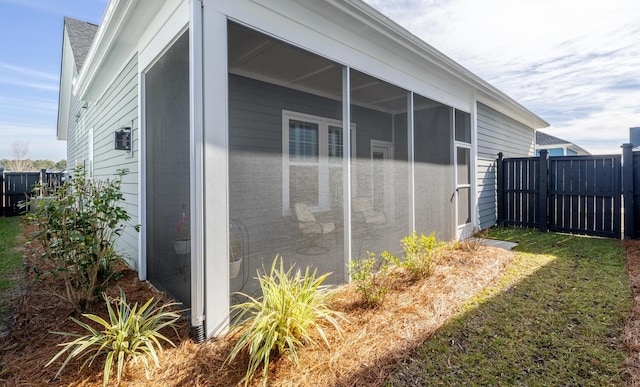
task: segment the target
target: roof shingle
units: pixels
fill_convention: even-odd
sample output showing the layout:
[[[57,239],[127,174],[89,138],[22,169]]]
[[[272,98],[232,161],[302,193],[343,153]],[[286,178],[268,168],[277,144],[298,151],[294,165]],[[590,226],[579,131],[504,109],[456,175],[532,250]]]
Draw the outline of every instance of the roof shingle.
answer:
[[[79,73],[83,65],[92,43],[98,28],[97,25],[67,17],[65,17],[64,22],[69,38],[70,43],[75,61],[77,73]]]

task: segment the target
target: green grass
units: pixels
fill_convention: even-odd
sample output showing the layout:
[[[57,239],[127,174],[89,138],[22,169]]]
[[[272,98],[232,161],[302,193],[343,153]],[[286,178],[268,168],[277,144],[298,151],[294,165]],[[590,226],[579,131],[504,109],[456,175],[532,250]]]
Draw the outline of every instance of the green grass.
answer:
[[[495,228],[490,231],[491,238],[518,242],[515,259],[497,285],[485,290],[468,301],[463,307],[463,312],[439,331],[412,356],[413,361],[400,366],[389,381],[388,386],[415,385],[564,385],[589,386],[624,385],[625,376],[622,370],[625,354],[621,337],[625,320],[629,314],[632,302],[628,277],[625,270],[624,249],[617,240],[580,237],[533,231]]]
[[[0,217],[0,292],[9,289],[16,284],[16,280],[12,279],[15,275],[17,270],[22,267],[22,253],[19,249],[22,243],[20,236],[22,232],[21,217],[4,218]]]

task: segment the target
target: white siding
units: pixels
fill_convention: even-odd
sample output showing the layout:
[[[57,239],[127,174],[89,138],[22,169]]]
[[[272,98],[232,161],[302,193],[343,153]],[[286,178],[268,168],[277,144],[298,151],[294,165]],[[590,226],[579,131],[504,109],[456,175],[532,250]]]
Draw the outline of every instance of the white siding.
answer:
[[[139,224],[138,213],[139,194],[138,179],[139,166],[138,159],[139,144],[138,137],[138,69],[137,55],[132,58],[96,102],[89,103],[88,109],[81,109],[77,103],[72,107],[72,111],[84,110],[80,119],[69,130],[67,154],[71,169],[75,160],[81,165],[88,157],[88,138],[89,128],[93,129],[94,146],[93,163],[94,179],[112,179],[120,169],[128,169],[129,173],[123,178],[122,191],[125,199],[124,206],[131,217],[130,224],[123,235],[119,238],[116,246],[119,253],[123,254],[131,266],[137,269],[136,265],[138,261],[138,241],[139,235],[132,226]],[[114,150],[114,133],[123,126],[132,127],[132,152]]]
[[[83,165],[87,158],[88,147],[87,143],[86,116],[86,109],[81,109],[81,104],[76,96],[72,96],[70,105],[69,117],[68,121],[69,125],[67,132],[67,163],[69,173],[72,173],[72,169],[79,165]]]
[[[535,144],[535,130],[530,128],[499,112],[481,103],[478,103],[477,142],[478,155],[477,168],[477,182],[478,214],[480,228],[484,229],[495,224],[497,215],[496,202],[496,161],[498,152],[502,152],[505,157],[522,157],[533,156]]]

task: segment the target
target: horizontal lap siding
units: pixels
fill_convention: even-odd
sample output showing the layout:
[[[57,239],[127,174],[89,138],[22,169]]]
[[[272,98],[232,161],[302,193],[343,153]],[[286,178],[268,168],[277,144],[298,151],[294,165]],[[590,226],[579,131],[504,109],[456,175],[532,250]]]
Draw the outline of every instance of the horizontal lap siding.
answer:
[[[90,127],[94,130],[94,177],[101,180],[112,179],[120,169],[128,169],[129,173],[124,177],[121,189],[124,196],[124,206],[131,217],[130,224],[117,242],[117,249],[133,267],[137,269],[139,233],[136,232],[133,226],[139,224],[139,193],[138,176],[139,170],[138,153],[140,148],[139,137],[137,56],[129,61],[121,72],[98,100],[89,106],[85,126],[82,154],[87,155],[87,146],[86,139]],[[132,152],[123,151],[114,149],[114,133],[123,126],[132,127]]]
[[[85,128],[81,119],[76,117],[77,114],[80,114],[81,108],[80,102],[77,97],[72,96],[69,117],[69,126],[67,134],[67,163],[69,174],[76,165],[83,165],[83,163],[87,157],[87,136],[88,132]]]
[[[495,224],[497,215],[496,210],[496,161],[491,159],[479,158],[477,163],[478,169],[477,179],[478,189],[478,209],[479,225],[482,230]]]
[[[477,168],[477,182],[478,212],[479,224],[482,229],[489,227],[495,224],[497,218],[496,209],[496,164],[497,154],[501,152],[507,157],[521,157],[532,156],[534,152],[535,131],[530,128],[495,110],[481,103],[478,103],[477,120],[477,153],[478,157]]]

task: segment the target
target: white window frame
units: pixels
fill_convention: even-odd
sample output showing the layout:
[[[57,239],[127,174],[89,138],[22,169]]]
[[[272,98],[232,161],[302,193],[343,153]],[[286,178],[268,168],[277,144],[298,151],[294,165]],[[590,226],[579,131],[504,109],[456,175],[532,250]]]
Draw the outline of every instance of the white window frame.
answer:
[[[282,210],[283,216],[287,216],[291,215],[290,204],[290,175],[289,171],[291,165],[307,166],[311,163],[303,161],[291,161],[289,153],[289,121],[293,120],[311,123],[318,126],[318,162],[312,164],[318,166],[318,176],[319,180],[318,189],[318,205],[308,207],[313,212],[329,211],[331,205],[330,200],[329,173],[329,168],[342,168],[344,163],[331,163],[328,154],[329,146],[328,141],[329,137],[328,135],[329,127],[338,127],[342,128],[342,121],[308,114],[285,110],[282,110]],[[351,123],[351,153],[343,151],[343,157],[348,156],[355,155],[356,147],[355,145],[356,127],[355,123]]]

